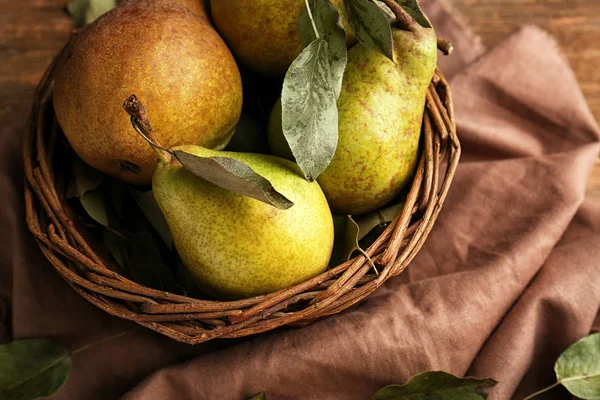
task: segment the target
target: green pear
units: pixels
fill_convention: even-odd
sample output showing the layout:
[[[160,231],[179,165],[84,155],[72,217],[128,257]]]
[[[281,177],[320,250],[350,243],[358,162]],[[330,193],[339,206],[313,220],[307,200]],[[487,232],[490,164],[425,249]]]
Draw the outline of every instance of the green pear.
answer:
[[[53,100],[58,121],[71,146],[86,163],[112,176],[134,184],[150,184],[157,156],[131,129],[129,120],[120,107],[123,98],[134,92],[142,96],[152,108],[152,119],[156,136],[166,146],[194,144],[216,149],[223,149],[230,139],[240,116],[242,104],[242,90],[241,77],[234,59],[227,46],[210,24],[204,4],[199,0],[126,0],[75,35],[60,61],[56,76]]]
[[[210,0],[210,6],[213,20],[217,28],[236,56],[243,64],[265,75],[278,76],[283,76],[292,62],[301,52],[302,46],[298,32],[298,20],[305,7],[305,0]],[[341,18],[347,35],[347,43],[353,43],[355,39],[345,18]],[[344,11],[343,0],[332,0],[333,4],[343,17]]]
[[[434,29],[414,27],[412,31],[397,29],[393,31],[395,63],[384,56],[360,44],[353,46],[348,52],[348,61],[338,102],[339,130],[339,141],[332,161],[318,179],[334,213],[354,215],[362,214],[378,209],[394,198],[410,180],[417,164],[419,142],[426,96],[437,62],[437,41]],[[273,109],[269,125],[269,142],[273,153],[282,157],[290,158],[291,153],[281,130],[281,105],[279,101]]]
[[[192,145],[187,145],[174,148],[202,157],[228,157],[241,161],[270,181],[274,188],[294,203],[290,209],[282,210],[254,199],[222,189],[193,175],[175,161],[169,161],[165,156],[160,160],[153,177],[153,194],[167,221],[177,250],[185,266],[201,288],[216,297],[224,299],[239,299],[271,292],[300,283],[321,273],[326,269],[332,252],[334,231],[332,217],[325,196],[317,183],[304,180],[296,164],[274,156],[246,153],[219,152]]]

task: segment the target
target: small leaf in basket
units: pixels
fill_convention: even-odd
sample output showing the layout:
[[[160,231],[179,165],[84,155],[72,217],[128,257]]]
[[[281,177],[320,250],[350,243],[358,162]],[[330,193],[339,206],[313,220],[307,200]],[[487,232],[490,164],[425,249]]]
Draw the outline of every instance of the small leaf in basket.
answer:
[[[350,215],[333,215],[335,236],[334,245],[330,262],[330,266],[336,266],[349,260],[353,252],[359,249],[358,241],[359,231],[359,227]]]
[[[85,193],[80,199],[80,201],[87,214],[94,220],[98,223],[105,227],[109,227],[109,216],[108,211],[101,192],[97,190]]]
[[[103,240],[106,247],[110,255],[121,269],[126,269],[126,256],[124,248],[124,241],[123,237],[113,232],[108,231],[104,231],[103,236]]]
[[[329,164],[334,155],[338,140],[338,118],[336,88],[331,66],[331,54],[328,43],[322,39],[317,39],[307,46],[293,62],[289,68],[284,80],[282,92],[282,127],[284,135],[297,163],[300,167],[306,179],[313,182]]]
[[[155,199],[152,191],[142,192],[132,188],[129,189],[132,196],[148,221],[164,241],[169,250],[173,250],[173,240],[166,220]]]
[[[377,210],[368,214],[354,217],[355,222],[359,227],[359,231],[358,240],[360,241],[376,227],[385,225],[393,220],[402,210],[404,206],[404,203],[401,203],[392,205],[380,210]]]
[[[580,340],[572,345],[562,353],[556,362],[554,367],[558,382],[562,384],[569,392],[578,398],[592,400],[596,400],[600,399],[600,333],[595,333]]]
[[[407,383],[403,385],[390,385],[383,388],[376,393],[372,400],[424,400],[428,399],[451,400],[485,400],[497,382],[491,379],[459,378],[451,374],[440,371],[428,371],[415,376]]]
[[[185,152],[181,150],[175,150],[174,154],[178,161],[189,171],[193,174],[224,189],[246,196],[253,198],[280,209],[287,209],[293,206],[292,202],[276,190],[268,180],[257,173],[244,163],[228,157],[202,157]]]
[[[263,392],[261,393],[260,393],[248,400],[267,400],[266,394],[267,393]]]
[[[334,88],[337,98],[340,95],[343,77],[347,61],[347,50],[345,36],[345,32],[341,21],[341,17],[337,10],[332,4],[330,0],[310,0],[308,1],[315,25],[320,37],[327,42],[330,55],[330,65]],[[304,47],[308,46],[317,39],[307,8],[305,8],[300,17],[298,28],[300,38]]]
[[[432,27],[430,22],[426,16],[421,9],[418,0],[395,0],[405,11],[413,17],[418,24],[425,28],[430,28]]]
[[[88,192],[96,190],[103,181],[105,177],[101,172],[85,164],[81,159],[77,158],[72,165],[72,180],[69,184],[66,195],[68,199],[81,197]]]
[[[146,232],[140,232],[125,236],[124,245],[127,256],[127,267],[129,272],[135,281],[141,284],[160,290],[171,292],[177,292],[178,287],[172,272],[169,267],[164,261],[162,256],[159,251],[157,243],[152,235]]]
[[[92,22],[99,17],[117,6],[117,0],[71,0],[67,5],[67,10],[73,19],[76,25],[79,26]]]
[[[67,349],[51,341],[39,339],[30,339],[11,342],[0,346],[0,398],[6,400],[27,400],[50,396],[57,392],[67,379],[72,367],[71,355]]]
[[[348,21],[354,32],[356,37],[361,44],[384,55],[388,58],[393,61],[393,42],[391,26],[386,15],[382,9],[375,4],[368,0],[345,0],[345,4]]]

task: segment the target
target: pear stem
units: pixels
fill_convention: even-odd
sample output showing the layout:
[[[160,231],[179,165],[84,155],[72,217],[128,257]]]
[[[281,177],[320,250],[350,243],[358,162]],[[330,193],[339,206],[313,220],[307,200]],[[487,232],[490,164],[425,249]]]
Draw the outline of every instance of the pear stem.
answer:
[[[445,55],[449,55],[453,52],[454,48],[452,43],[448,40],[446,39],[438,38],[437,41],[437,46],[440,51]]]
[[[394,0],[381,0],[395,15],[398,23],[400,24],[401,28],[410,31],[415,31],[418,29],[418,25],[414,18],[409,14]]]
[[[320,39],[320,36],[313,17],[309,2],[308,0],[305,0],[305,3],[308,15],[312,25],[315,35],[317,39]]]
[[[131,122],[133,127],[139,135],[149,143],[156,153],[160,161],[166,164],[171,162],[173,158],[173,152],[169,149],[161,146],[153,132],[152,127],[147,116],[147,111],[135,94],[133,94],[125,100],[123,104],[124,109],[131,117]]]

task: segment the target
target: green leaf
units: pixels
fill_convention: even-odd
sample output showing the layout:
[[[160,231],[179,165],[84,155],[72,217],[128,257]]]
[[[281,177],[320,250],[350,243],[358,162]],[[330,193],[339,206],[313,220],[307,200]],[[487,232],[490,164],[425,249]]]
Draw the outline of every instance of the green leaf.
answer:
[[[267,393],[263,392],[255,396],[250,399],[251,400],[266,400],[266,394]]]
[[[398,203],[390,206],[384,209],[375,211],[368,214],[362,215],[354,218],[359,228],[358,240],[362,239],[375,228],[382,225],[385,225],[393,220],[404,207],[404,203]]]
[[[66,196],[68,198],[80,198],[85,194],[98,188],[103,181],[105,177],[101,172],[85,164],[81,159],[76,158],[72,166],[72,181],[69,185]]]
[[[117,6],[117,0],[72,0],[67,4],[67,9],[69,13],[74,20],[76,25],[79,26],[92,22],[99,17]]]
[[[395,0],[405,11],[413,17],[418,24],[425,28],[431,28],[432,26],[430,22],[426,16],[421,9],[418,0]]]
[[[307,46],[293,62],[289,68],[284,80],[282,92],[282,126],[284,135],[296,160],[307,180],[314,181],[329,164],[334,155],[338,140],[338,115],[335,88],[331,67],[329,46],[325,40],[317,39]]]
[[[102,193],[96,190],[89,192],[85,193],[80,199],[81,204],[89,216],[97,222],[105,227],[109,227],[109,215],[105,204],[103,198]]]
[[[341,264],[350,259],[351,256],[354,251],[359,249],[358,239],[359,233],[359,227],[350,215],[335,215],[333,216],[335,237],[334,245],[330,262],[330,266],[336,266]]]
[[[255,172],[247,165],[237,160],[226,157],[201,157],[179,150],[175,150],[174,154],[177,160],[192,174],[229,191],[253,198],[280,209],[287,209],[293,206],[292,202],[276,190],[268,180]]]
[[[404,385],[393,385],[387,386],[376,393],[372,400],[480,400],[487,399],[489,392],[498,383],[491,379],[459,378],[446,372],[438,371],[429,371],[417,375]]]
[[[72,367],[72,361],[70,353],[66,348],[47,340],[33,339],[16,341],[0,346],[0,398],[4,400],[27,400],[50,396],[57,392],[67,379]]]
[[[171,251],[173,248],[173,240],[166,220],[156,201],[152,191],[142,192],[132,188],[130,188],[130,193],[143,213],[146,218],[162,239]]]
[[[558,382],[565,386],[570,393],[581,399],[596,400],[600,399],[600,333],[595,333],[578,341],[563,352],[556,362],[554,367]]]
[[[347,61],[346,35],[342,25],[342,19],[336,8],[332,4],[330,0],[309,0],[310,9],[318,32],[321,39],[325,40],[328,44],[331,71],[336,97],[340,96],[343,77]],[[298,28],[301,41],[304,47],[308,46],[317,39],[307,8],[306,7],[300,16]]]
[[[345,4],[348,21],[360,43],[365,46],[384,55],[388,58],[393,61],[393,42],[391,26],[385,13],[375,4],[367,0],[345,0]]]
[[[125,270],[126,267],[126,256],[124,248],[124,241],[123,237],[115,233],[108,231],[103,231],[103,240],[108,252],[113,258],[116,262],[118,266]]]
[[[124,245],[127,256],[127,267],[130,273],[136,282],[156,289],[171,292],[177,292],[178,285],[169,267],[164,261],[159,251],[158,246],[154,238],[150,233],[144,232],[140,232],[125,236]]]

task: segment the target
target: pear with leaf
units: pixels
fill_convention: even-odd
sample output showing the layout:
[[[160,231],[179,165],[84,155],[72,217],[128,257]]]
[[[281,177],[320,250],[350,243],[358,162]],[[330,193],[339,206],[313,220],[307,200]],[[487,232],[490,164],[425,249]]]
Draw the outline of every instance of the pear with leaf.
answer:
[[[232,50],[236,57],[245,65],[263,74],[273,76],[283,76],[292,62],[302,52],[302,46],[298,31],[298,23],[300,15],[305,9],[305,0],[211,0],[211,11],[214,22],[218,30]],[[343,14],[343,0],[332,0],[333,5]],[[347,42],[352,43],[354,38],[344,18],[342,19],[348,33]]]
[[[333,245],[333,220],[326,199],[317,183],[304,180],[293,162],[269,155],[216,151],[193,145],[186,145],[167,149],[157,144],[144,108],[136,97],[132,96],[123,104],[138,132],[152,145],[159,159],[153,178],[153,194],[168,224],[178,254],[200,288],[220,299],[240,299],[279,290],[300,283],[321,273],[327,268]]]
[[[65,49],[57,68],[53,99],[57,119],[71,146],[86,163],[107,174],[133,184],[150,184],[156,160],[154,152],[136,137],[127,118],[120,108],[123,99],[133,92],[137,93],[153,106],[153,122],[156,135],[164,145],[196,144],[215,149],[223,149],[230,140],[240,116],[242,105],[242,81],[237,65],[227,46],[209,22],[206,8],[201,0],[124,0],[116,7],[76,33]]]
[[[377,209],[394,199],[410,180],[416,168],[426,94],[434,73],[437,61],[437,39],[434,31],[427,22],[425,28],[393,1],[388,1],[397,16],[397,21],[391,33],[390,53],[387,57],[369,41],[361,40],[360,29],[355,29],[360,42],[348,50],[346,67],[343,77],[340,95],[337,101],[339,139],[332,160],[318,178],[320,184],[334,213],[354,215],[363,214]],[[269,143],[274,154],[288,158],[293,154],[282,132],[281,101],[274,108],[269,125]],[[353,4],[370,2],[366,0],[348,0],[347,11],[353,24]],[[376,12],[380,12],[374,3],[370,3]]]

